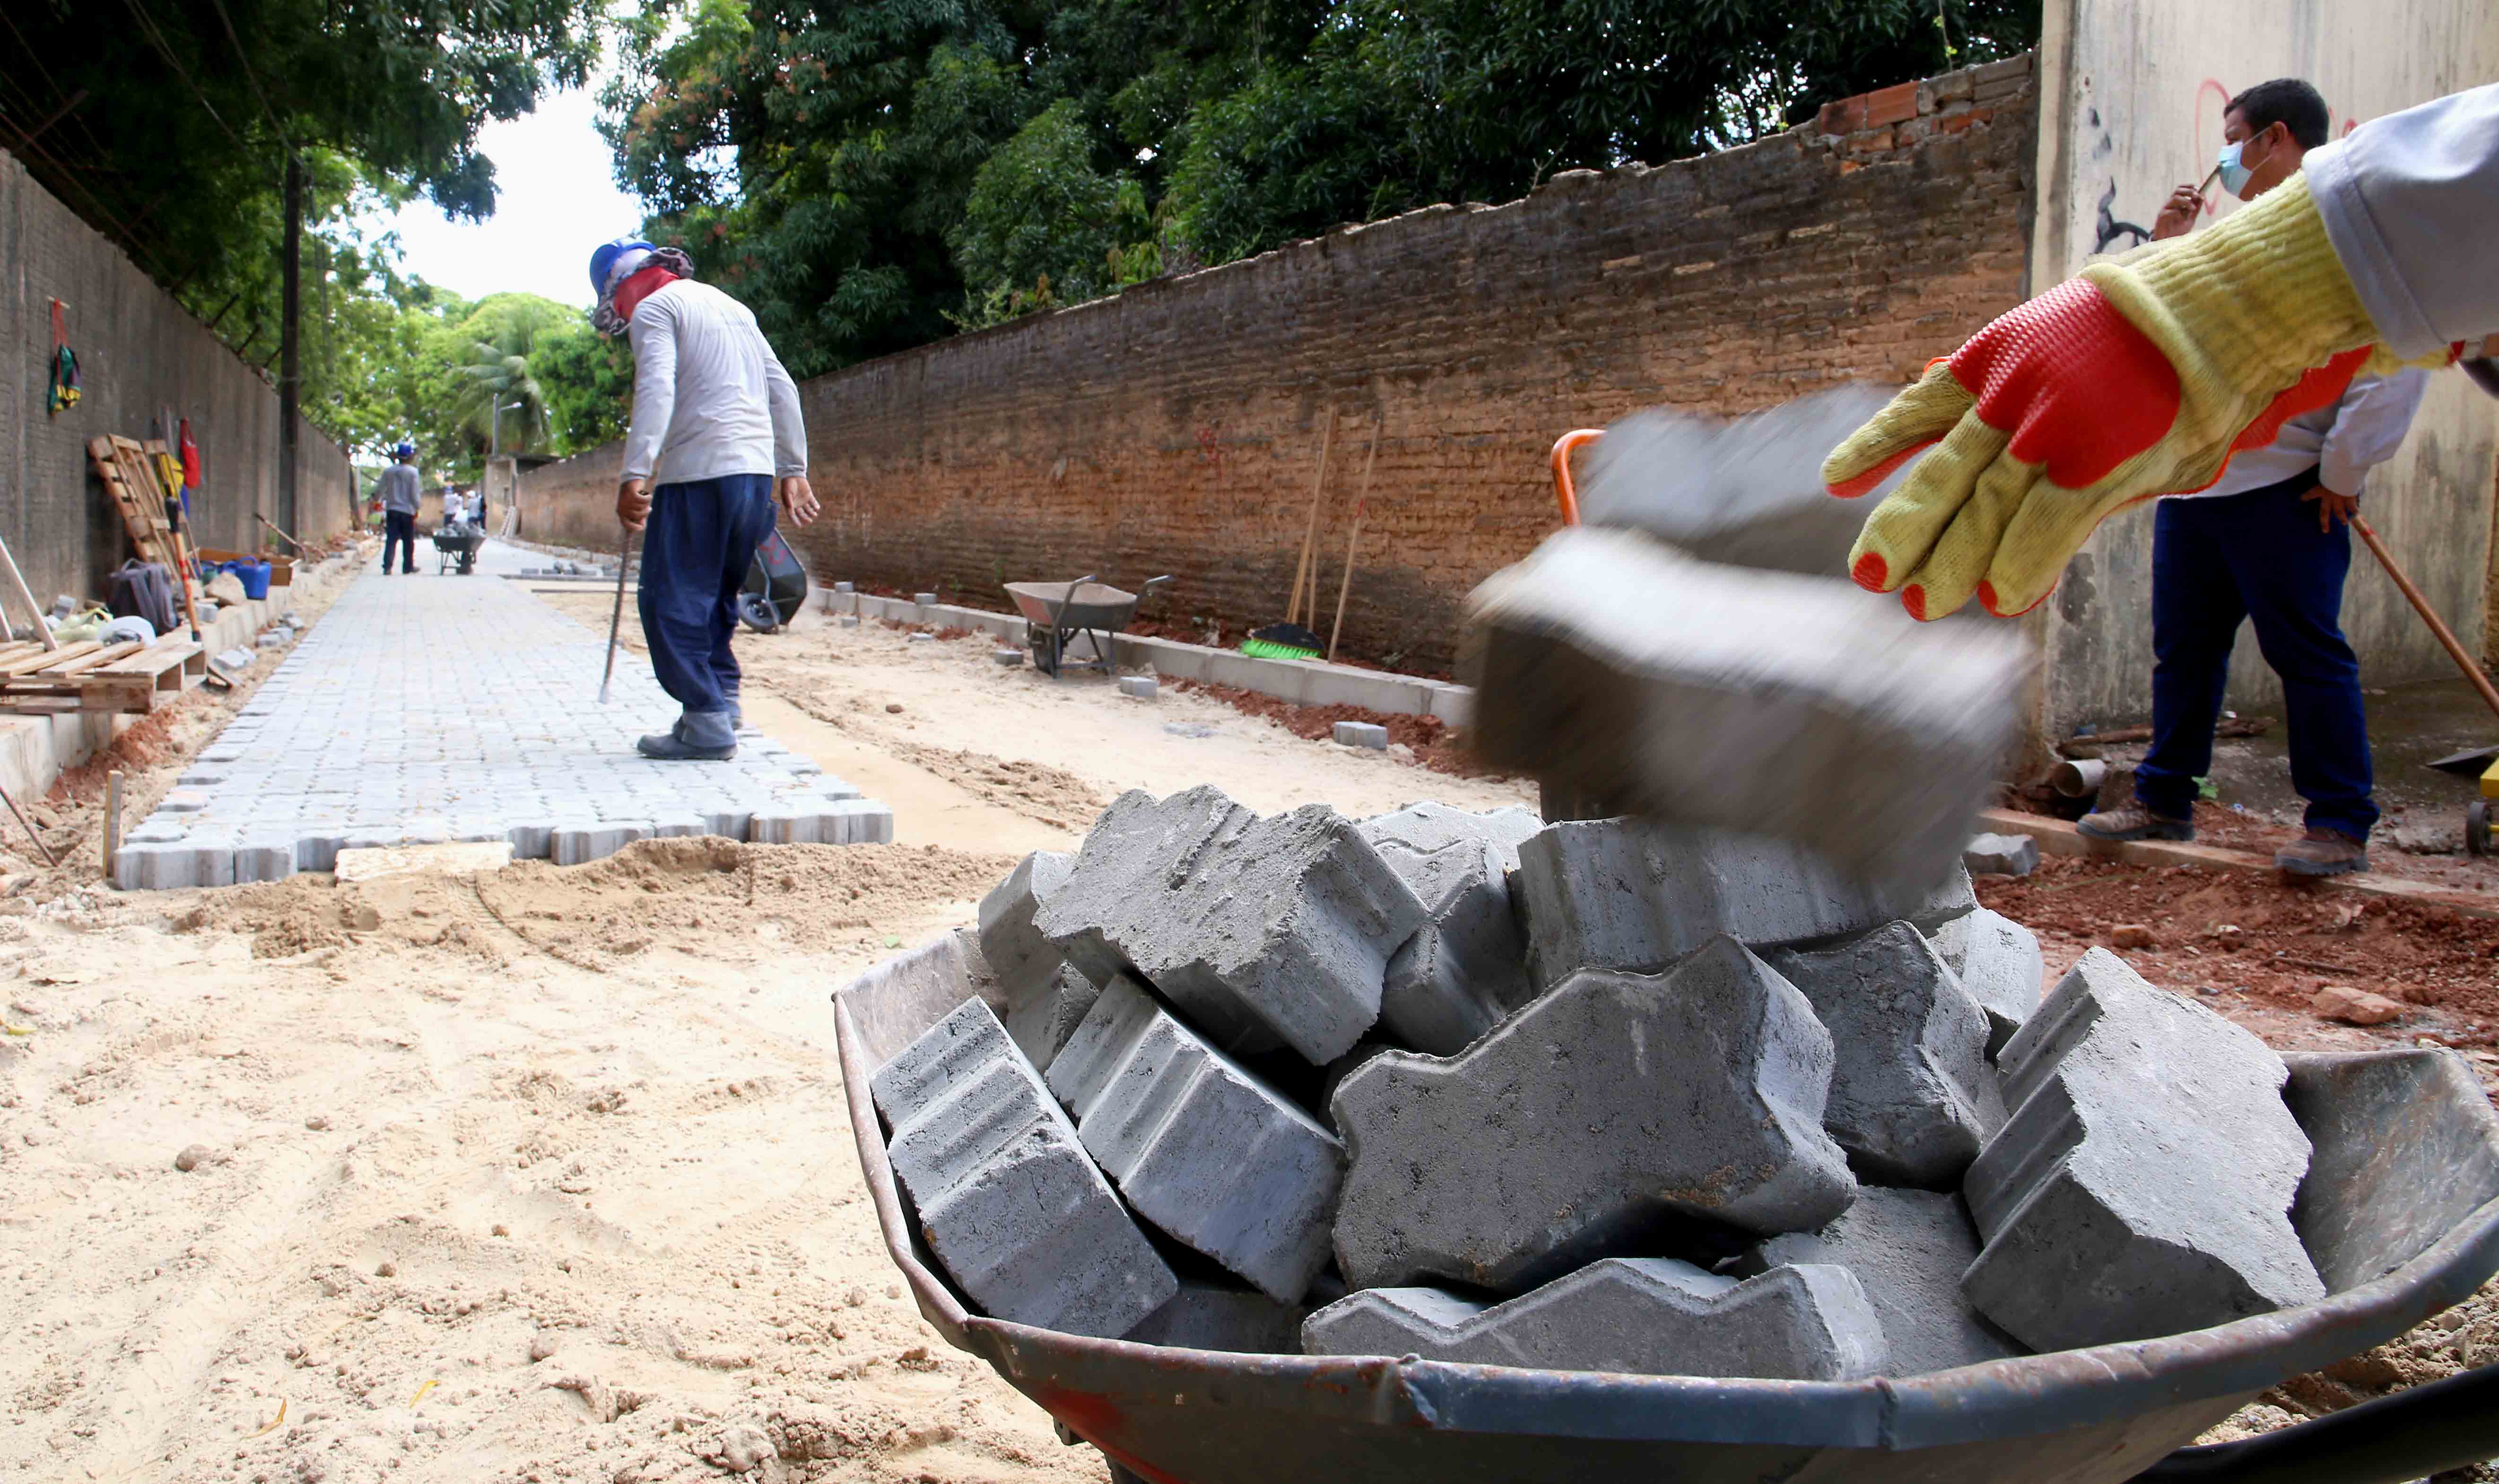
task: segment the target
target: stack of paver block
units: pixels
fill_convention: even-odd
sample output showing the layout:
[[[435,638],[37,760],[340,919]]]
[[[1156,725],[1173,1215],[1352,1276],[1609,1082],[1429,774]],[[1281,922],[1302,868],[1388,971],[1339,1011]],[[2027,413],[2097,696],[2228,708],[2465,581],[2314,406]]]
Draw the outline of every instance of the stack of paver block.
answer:
[[[1426,803],[1356,823],[1322,805],[1264,818],[1203,787],[1158,800],[1133,791],[1109,808],[1077,854],[1027,856],[924,969],[938,1003],[962,1002],[874,1079],[898,1175],[931,1251],[971,1303],[1005,1317],[1055,1312],[1063,1329],[1197,1348],[1394,1356],[1560,1369],[1824,1380],[1929,1372],[2039,1350],[2154,1337],[2314,1300],[2322,1286],[2288,1217],[2310,1149],[2281,1097],[2284,1064],[2251,1036],[2094,950],[2042,1001],[2040,949],[2025,928],[1979,907],[1958,864],[1937,880],[1862,882],[1791,844],[1623,818],[1545,823],[1520,810],[1472,814]]]

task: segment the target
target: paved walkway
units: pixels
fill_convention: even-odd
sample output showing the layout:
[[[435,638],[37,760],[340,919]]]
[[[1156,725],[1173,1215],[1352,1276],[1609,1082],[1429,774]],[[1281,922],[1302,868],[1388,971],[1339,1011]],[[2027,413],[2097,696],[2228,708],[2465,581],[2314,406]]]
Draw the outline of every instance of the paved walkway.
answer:
[[[510,840],[516,856],[578,863],[651,835],[716,834],[756,841],[843,843],[891,840],[892,812],[750,727],[730,762],[652,762],[634,752],[635,737],[666,727],[678,713],[640,657],[620,653],[608,704],[596,701],[606,641],[505,578],[547,559],[490,542],[473,576],[438,576],[426,563],[413,577],[368,571],[354,580],[142,825],[125,833],[114,874],[123,889],[221,885],[330,869],[340,849],[439,842]]]

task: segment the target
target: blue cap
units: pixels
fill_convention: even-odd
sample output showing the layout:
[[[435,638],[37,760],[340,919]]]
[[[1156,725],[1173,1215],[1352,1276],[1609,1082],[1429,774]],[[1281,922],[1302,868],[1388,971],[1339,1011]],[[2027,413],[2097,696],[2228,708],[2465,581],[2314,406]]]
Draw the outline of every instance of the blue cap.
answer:
[[[638,249],[646,252],[654,249],[655,244],[634,237],[622,237],[601,245],[591,256],[589,271],[593,288],[594,300],[602,299],[609,289],[612,273],[619,258],[629,251]]]
[[[402,462],[407,462],[412,461],[415,451],[414,445],[404,441],[395,445],[392,450],[394,457]]]

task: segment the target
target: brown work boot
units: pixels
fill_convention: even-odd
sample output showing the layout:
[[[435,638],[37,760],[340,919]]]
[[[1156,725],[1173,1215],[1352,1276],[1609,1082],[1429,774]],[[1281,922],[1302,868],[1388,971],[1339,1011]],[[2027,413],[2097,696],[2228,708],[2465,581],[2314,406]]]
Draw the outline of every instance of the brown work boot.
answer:
[[[2138,803],[2086,815],[2076,822],[2078,831],[2092,838],[2113,841],[2133,841],[2147,838],[2191,842],[2195,835],[2191,821],[2159,816]]]
[[[2306,829],[2303,839],[2276,851],[2275,863],[2282,871],[2304,876],[2329,876],[2370,870],[2363,841],[2330,828],[2313,826]]]

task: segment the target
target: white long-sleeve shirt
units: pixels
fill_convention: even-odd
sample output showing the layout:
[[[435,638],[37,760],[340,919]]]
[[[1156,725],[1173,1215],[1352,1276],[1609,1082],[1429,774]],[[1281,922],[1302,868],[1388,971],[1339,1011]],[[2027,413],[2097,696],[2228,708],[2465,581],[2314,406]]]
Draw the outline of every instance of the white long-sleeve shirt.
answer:
[[[2343,139],[2308,152],[2302,165],[2329,242],[2385,345],[2405,359],[2429,355],[2450,342],[2499,334],[2499,83],[2486,84],[2361,124]]]
[[[635,386],[622,476],[646,479],[658,487],[734,474],[803,475],[807,468],[805,433],[796,389],[746,307],[711,285],[680,279],[654,291],[635,307],[628,330],[635,360]]]
[[[2234,455],[2222,477],[2210,488],[2183,498],[2210,498],[2236,495],[2272,485],[2315,467],[2320,484],[2337,495],[2362,496],[2368,471],[2392,457],[2405,436],[2427,388],[2428,371],[2409,369],[2388,376],[2355,375],[2339,401],[2285,422],[2272,443]]]

